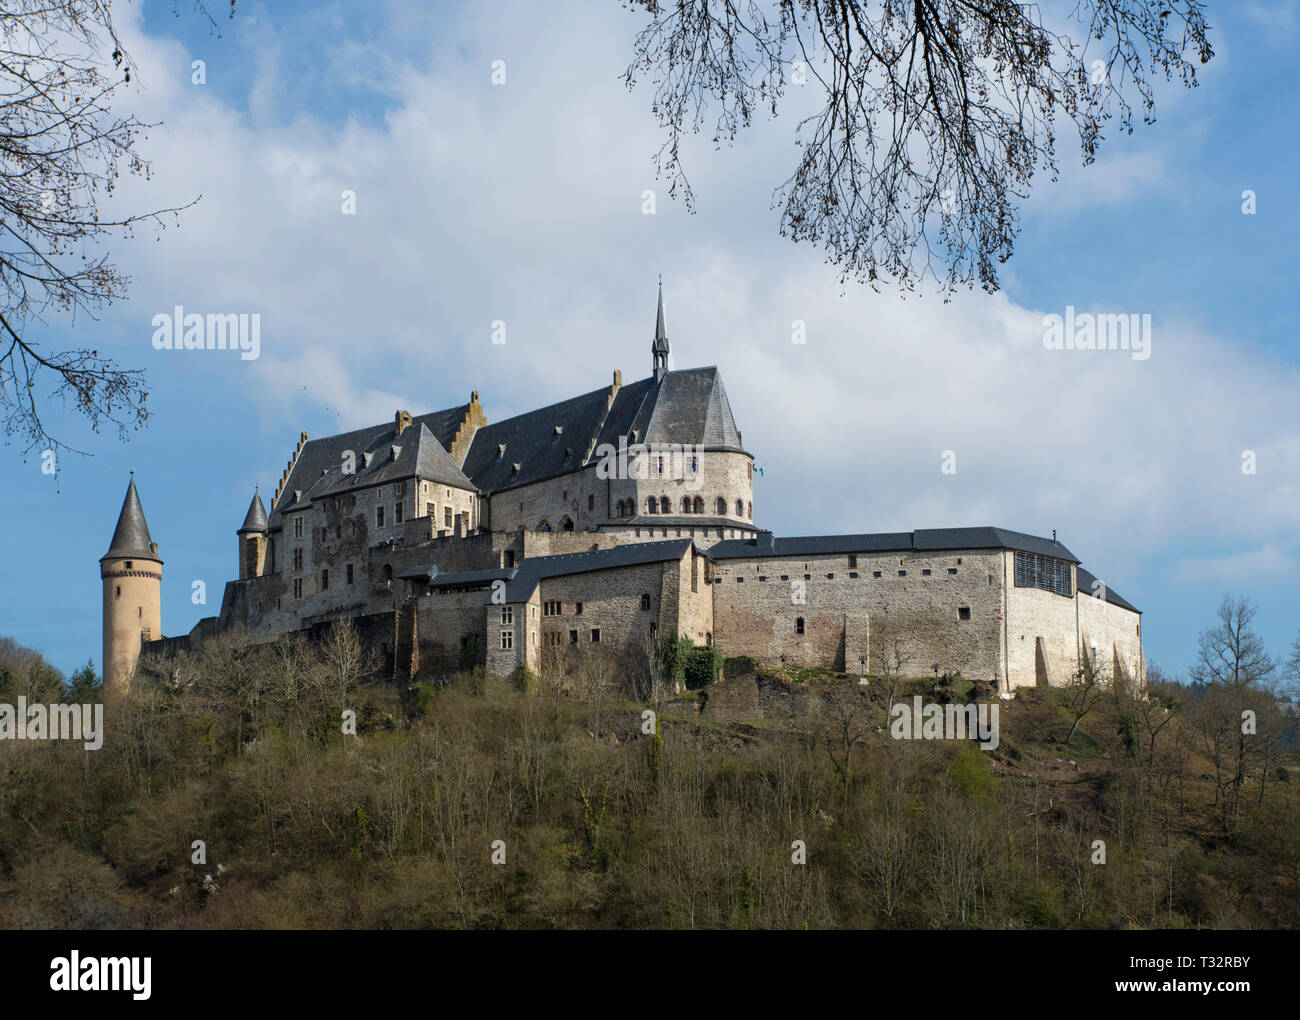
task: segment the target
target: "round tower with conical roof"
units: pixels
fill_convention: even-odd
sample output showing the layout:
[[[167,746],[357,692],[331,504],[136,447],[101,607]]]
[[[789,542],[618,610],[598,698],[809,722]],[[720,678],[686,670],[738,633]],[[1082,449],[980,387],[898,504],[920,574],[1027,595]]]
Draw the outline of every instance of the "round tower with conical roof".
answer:
[[[105,693],[118,693],[128,690],[144,641],[161,639],[161,570],[163,563],[151,538],[132,474],[109,550],[100,560],[103,585],[103,676]]]
[[[265,571],[268,540],[268,516],[259,494],[256,490],[243,524],[237,531],[239,547],[239,579],[244,580],[261,576]]]

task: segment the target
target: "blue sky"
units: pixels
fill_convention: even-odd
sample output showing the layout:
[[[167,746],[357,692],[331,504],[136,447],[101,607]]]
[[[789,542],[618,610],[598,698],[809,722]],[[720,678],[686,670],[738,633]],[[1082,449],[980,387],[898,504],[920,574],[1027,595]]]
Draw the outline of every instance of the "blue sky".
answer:
[[[675,365],[720,365],[740,428],[766,474],[755,485],[755,519],[783,536],[989,524],[1059,537],[1105,582],[1143,609],[1147,658],[1176,673],[1186,670],[1224,592],[1248,594],[1273,654],[1284,658],[1300,627],[1296,579],[1300,522],[1300,364],[1295,306],[1297,197],[1297,3],[1210,3],[1216,54],[1195,91],[1162,86],[1156,125],[1108,135],[1097,164],[1084,170],[1063,133],[1060,182],[1038,182],[1000,294],[908,297],[843,286],[816,248],[780,239],[769,197],[794,166],[793,115],[758,123],[730,149],[699,140],[686,150],[698,214],[671,202],[649,159],[660,143],[645,90],[621,85],[638,20],[617,4],[244,3],[216,37],[201,20],[151,0],[115,14],[140,71],[124,103],[155,127],[141,146],[155,166],[152,181],[127,180],[114,201],[125,211],[202,200],[156,239],[146,231],[110,249],[132,280],[131,294],[93,320],[52,321],[42,337],[53,348],[90,345],[148,373],[153,420],[124,445],[50,406],[54,434],[93,456],[65,456],[57,483],[11,444],[0,522],[19,548],[0,598],[0,632],[41,651],[66,672],[101,654],[99,569],[132,468],[164,561],[163,630],[179,634],[219,608],[223,584],[237,572],[235,536],[256,483],[268,498],[302,429],[314,436],[463,402],[477,388],[490,420],[606,385],[616,367],[630,380],[649,373],[656,275],[662,273]],[[191,310],[260,313],[263,356],[251,363],[225,352],[156,352],[150,344],[152,315],[180,304]],[[1042,319],[1065,309],[1152,314],[1152,356],[1042,350]],[[808,343],[790,344],[791,320],[807,321]],[[357,215],[340,214],[342,190],[357,192]],[[191,85],[192,60],[206,60],[207,85]],[[506,60],[507,85],[491,85],[491,62]],[[641,214],[644,189],[658,190],[656,215]],[[507,322],[507,344],[490,343],[490,323]],[[1255,190],[1258,213],[1242,215],[1241,192]],[[957,474],[940,473],[942,451],[956,451]],[[206,582],[207,606],[191,603],[192,581]],[[1256,451],[1257,474],[1240,472],[1245,449]]]

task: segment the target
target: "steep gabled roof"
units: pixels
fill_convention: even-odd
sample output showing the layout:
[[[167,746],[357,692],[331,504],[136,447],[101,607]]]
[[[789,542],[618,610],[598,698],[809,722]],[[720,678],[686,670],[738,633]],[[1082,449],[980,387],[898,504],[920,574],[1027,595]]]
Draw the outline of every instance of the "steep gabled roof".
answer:
[[[501,421],[480,426],[475,434],[464,464],[465,471],[481,490],[490,493],[559,476],[581,468],[593,439],[601,429],[609,406],[610,387],[605,387]]]
[[[306,442],[270,515],[270,530],[281,528],[282,514],[294,508],[306,506],[313,499],[349,491],[357,487],[410,477],[422,471],[422,476],[446,485],[473,490],[474,486],[447,453],[470,406],[461,406],[417,416],[399,437],[393,422]],[[351,451],[355,458],[355,473],[344,475],[343,470],[344,451]]]
[[[143,559],[159,563],[163,562],[152,548],[152,541],[134,480],[132,475],[124,500],[115,531],[108,550],[101,560],[123,557]]]

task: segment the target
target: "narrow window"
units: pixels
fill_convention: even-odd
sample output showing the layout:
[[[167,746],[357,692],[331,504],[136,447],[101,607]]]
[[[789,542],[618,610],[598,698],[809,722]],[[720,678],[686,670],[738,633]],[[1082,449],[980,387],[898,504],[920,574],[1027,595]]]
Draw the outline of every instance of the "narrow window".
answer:
[[[502,650],[510,650],[513,646],[513,631],[509,630],[502,630],[500,633],[500,646]]]
[[[426,503],[426,516],[431,518],[436,517],[436,504],[429,502],[431,503]]]
[[[665,496],[660,499],[660,507],[661,513],[666,515],[671,513],[671,503],[668,497]]]
[[[321,590],[323,591],[329,589],[329,573],[328,569],[322,569],[321,576]]]
[[[858,567],[857,560],[857,555],[849,555],[848,560],[848,567],[852,569]]]
[[[595,498],[594,494],[590,494],[588,500],[588,507],[589,511],[594,510]]]
[[[345,568],[345,575],[346,583],[350,585],[354,583],[354,566],[352,563],[348,563]]]
[[[294,599],[301,599],[302,595],[302,578],[294,578]]]
[[[385,523],[384,516],[384,507],[381,505],[376,507],[376,527],[383,527]]]
[[[654,497],[649,497],[647,503],[647,509],[649,514],[656,514],[658,507],[657,499]]]
[[[579,601],[575,603],[575,615],[582,615],[583,611],[583,603]]]
[[[302,515],[296,515],[294,521],[294,537],[299,538],[303,537],[303,519]]]
[[[513,625],[513,607],[509,606],[504,606],[501,611],[501,623],[504,625]]]
[[[719,516],[726,516],[726,501],[722,496],[717,497],[715,506],[716,512]],[[719,536],[721,538],[721,532]]]
[[[796,620],[796,626],[795,631],[797,635],[805,635],[805,621],[803,617],[798,617]]]
[[[394,505],[394,523],[403,523],[403,506],[400,502]]]
[[[591,631],[591,643],[600,643],[600,628],[593,628]]]
[[[693,511],[696,514],[704,514],[704,502],[702,498],[698,496],[694,498]]]
[[[644,592],[641,596],[641,607],[642,611],[648,611],[651,606],[650,594]]]
[[[575,645],[578,643],[578,630],[569,630],[569,643]]]

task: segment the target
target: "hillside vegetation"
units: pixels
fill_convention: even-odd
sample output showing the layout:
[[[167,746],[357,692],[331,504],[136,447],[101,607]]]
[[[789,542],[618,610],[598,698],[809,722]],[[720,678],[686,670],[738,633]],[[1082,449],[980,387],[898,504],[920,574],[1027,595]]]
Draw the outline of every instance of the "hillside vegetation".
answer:
[[[892,740],[887,723],[890,699],[962,700],[987,694],[958,677],[883,681],[816,672],[746,672],[676,698],[631,702],[619,677],[596,671],[494,684],[477,671],[402,692],[373,677],[352,636],[342,627],[319,647],[288,639],[257,649],[217,644],[154,675],[142,670],[131,695],[107,706],[107,740],[97,753],[70,742],[0,742],[0,925],[11,927],[625,928],[630,927],[1293,927],[1300,918],[1300,800],[1286,715],[1273,711],[1246,743],[1218,725],[1212,691],[1168,684],[1137,700],[1107,689],[1082,706],[1074,689],[1034,689],[1001,704],[1000,746],[985,752],[970,741]],[[59,679],[11,656],[0,662],[0,699],[72,697]],[[715,714],[730,687],[761,687],[762,715],[747,719]],[[356,712],[356,736],[344,733],[344,711]]]

